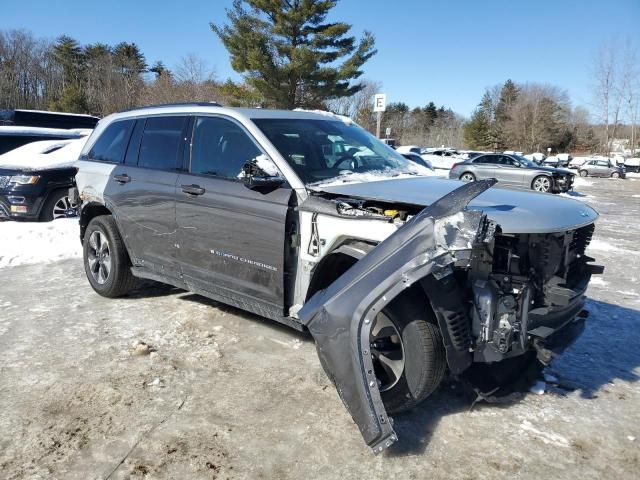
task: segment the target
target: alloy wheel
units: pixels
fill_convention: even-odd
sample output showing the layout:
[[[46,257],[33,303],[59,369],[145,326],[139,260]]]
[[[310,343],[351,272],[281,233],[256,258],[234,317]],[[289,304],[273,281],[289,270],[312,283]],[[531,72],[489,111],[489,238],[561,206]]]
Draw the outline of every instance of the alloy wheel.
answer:
[[[551,183],[548,177],[538,177],[534,182],[534,190],[535,190],[539,192],[547,192],[549,191],[551,187]]]
[[[376,317],[370,333],[370,349],[380,392],[388,391],[396,385],[400,379],[404,371],[405,361],[404,349],[401,335],[396,327],[387,315],[381,312]]]
[[[89,240],[87,260],[90,272],[95,281],[101,285],[107,281],[111,272],[111,259],[109,243],[103,232],[99,230],[96,230],[91,233]]]
[[[54,220],[60,218],[72,217],[77,215],[77,205],[73,204],[70,200],[68,196],[64,196],[55,203],[53,207],[52,217]]]
[[[475,181],[475,179],[473,175],[469,173],[464,173],[460,178],[460,180],[470,182]]]

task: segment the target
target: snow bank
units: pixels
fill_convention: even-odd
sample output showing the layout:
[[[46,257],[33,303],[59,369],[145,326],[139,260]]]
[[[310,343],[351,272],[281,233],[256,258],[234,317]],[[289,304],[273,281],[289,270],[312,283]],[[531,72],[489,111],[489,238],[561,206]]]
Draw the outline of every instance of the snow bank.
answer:
[[[64,218],[44,223],[21,222],[9,221],[0,222],[0,268],[28,264],[53,262],[64,259],[82,257],[82,248],[79,238],[79,231],[78,220],[73,218],[68,219]]]
[[[322,110],[313,110],[297,108],[292,111],[312,113],[332,118],[341,121],[346,124],[354,124],[355,122],[349,117]]]

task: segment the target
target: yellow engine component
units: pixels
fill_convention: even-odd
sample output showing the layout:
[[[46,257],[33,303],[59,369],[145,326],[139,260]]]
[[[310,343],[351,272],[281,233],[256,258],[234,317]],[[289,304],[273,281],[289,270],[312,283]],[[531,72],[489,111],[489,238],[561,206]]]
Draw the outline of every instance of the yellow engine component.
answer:
[[[389,217],[394,218],[399,214],[398,210],[392,209],[386,209],[388,210],[384,210],[384,215]]]

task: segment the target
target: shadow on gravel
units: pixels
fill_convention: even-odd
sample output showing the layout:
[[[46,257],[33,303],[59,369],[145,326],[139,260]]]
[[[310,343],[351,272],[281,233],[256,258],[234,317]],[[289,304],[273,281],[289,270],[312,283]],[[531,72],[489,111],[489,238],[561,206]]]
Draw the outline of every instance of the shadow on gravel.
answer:
[[[306,341],[313,342],[313,337],[307,332],[301,332],[293,328],[264,317],[259,316],[235,307],[221,303],[203,296],[187,292],[179,299],[205,305],[218,310],[243,319],[247,321],[257,322],[279,332],[283,332],[302,341]]]
[[[601,388],[618,380],[633,382],[640,380],[640,375],[633,370],[640,368],[640,311],[604,302],[588,299],[586,308],[591,312],[584,331],[580,338],[550,365],[549,369],[559,379],[549,385],[549,393],[562,396],[571,391],[578,391],[583,399],[595,399]],[[409,412],[394,415],[394,428],[398,434],[399,441],[389,449],[387,455],[394,456],[416,455],[424,452],[440,419],[447,415],[469,411],[473,403],[473,395],[469,388],[451,379],[447,379],[439,390],[421,404]],[[488,403],[477,403],[472,409],[506,409],[523,399],[532,381],[520,384],[511,394]]]
[[[640,375],[633,370],[640,368],[640,311],[605,302],[589,299],[586,308],[590,313],[585,330],[576,343],[553,363],[551,368],[558,375],[562,382],[572,389],[579,390],[582,398],[594,398],[600,388],[617,380],[636,382],[640,379]]]

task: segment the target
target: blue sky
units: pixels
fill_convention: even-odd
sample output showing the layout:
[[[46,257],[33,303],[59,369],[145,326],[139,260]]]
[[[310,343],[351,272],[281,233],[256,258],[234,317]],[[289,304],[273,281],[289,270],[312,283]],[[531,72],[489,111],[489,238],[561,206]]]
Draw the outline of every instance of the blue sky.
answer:
[[[344,21],[353,25],[353,33],[359,35],[366,29],[376,34],[378,54],[365,65],[365,78],[382,82],[388,101],[403,101],[413,107],[431,101],[448,106],[468,116],[478,103],[484,88],[507,80],[552,83],[568,90],[575,105],[589,105],[590,99],[590,71],[596,51],[603,43],[631,41],[640,49],[640,0],[537,0],[533,1],[505,0],[398,0],[394,2],[378,0],[341,0],[329,19]],[[67,0],[1,0],[0,29],[24,28],[39,36],[53,38],[65,33],[84,43],[103,42],[113,44],[122,41],[137,42],[150,63],[160,59],[171,68],[184,54],[193,53],[210,63],[219,79],[239,78],[231,68],[226,51],[209,27],[209,21],[219,22],[225,19],[225,7],[231,6],[232,0],[196,0],[177,2],[142,0],[111,0],[102,2]]]

